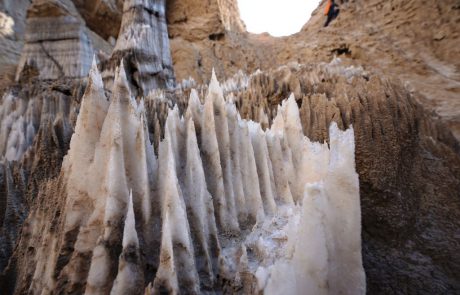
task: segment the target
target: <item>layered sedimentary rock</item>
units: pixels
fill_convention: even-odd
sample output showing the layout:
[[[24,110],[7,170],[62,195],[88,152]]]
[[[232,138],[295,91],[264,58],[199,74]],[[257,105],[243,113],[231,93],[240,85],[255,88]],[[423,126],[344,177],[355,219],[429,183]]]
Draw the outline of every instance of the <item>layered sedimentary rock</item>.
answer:
[[[27,72],[31,68],[36,70],[40,79],[56,79],[60,77],[82,77],[86,76],[89,70],[94,52],[92,44],[86,30],[84,22],[72,2],[68,0],[35,0],[28,9],[27,22],[25,37],[25,43],[17,71],[16,79],[19,80],[23,72]]]
[[[95,65],[91,72],[68,153],[64,160],[60,175],[41,190],[24,226],[18,248],[7,274],[16,273],[16,282],[8,282],[10,291],[40,293],[137,294],[162,292],[259,293],[276,294],[287,287],[296,294],[308,290],[321,294],[332,292],[355,294],[365,293],[365,280],[361,256],[359,182],[354,166],[354,130],[340,131],[334,123],[330,129],[330,145],[315,143],[303,136],[299,110],[293,95],[280,106],[272,127],[264,132],[258,123],[241,119],[233,102],[225,100],[222,90],[214,76],[202,105],[196,92],[192,91],[185,115],[180,117],[178,108],[169,109],[157,157],[150,142],[143,101],[138,104],[132,97],[123,66],[117,73],[110,103],[106,100],[101,77]],[[322,250],[321,255],[316,252],[319,246]]]
[[[23,43],[25,27],[26,12],[27,8],[30,3],[29,0],[4,0],[0,2],[0,53],[1,51],[0,60],[0,90],[14,81],[16,67],[18,63]]]
[[[103,74],[108,89],[111,89],[111,83],[114,79],[115,69],[120,63],[123,60],[129,73],[131,88],[134,94],[138,96],[147,95],[151,90],[159,88],[172,88],[175,83],[174,75],[170,53],[169,44],[165,14],[165,0],[146,1],[136,0],[129,0],[124,2],[122,23],[116,44],[110,61],[108,61]]]

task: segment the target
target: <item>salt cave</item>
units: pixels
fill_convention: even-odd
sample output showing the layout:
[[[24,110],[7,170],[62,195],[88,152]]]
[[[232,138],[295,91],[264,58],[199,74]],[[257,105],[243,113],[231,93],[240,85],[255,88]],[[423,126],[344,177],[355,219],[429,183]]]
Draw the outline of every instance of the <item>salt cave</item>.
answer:
[[[68,292],[91,294],[155,294],[159,292],[197,294],[241,293],[246,294],[279,294],[281,290],[290,294],[364,294],[366,286],[361,254],[361,219],[358,175],[355,170],[353,128],[341,132],[334,122],[329,128],[330,144],[313,142],[303,135],[298,106],[293,95],[283,101],[270,128],[264,128],[258,123],[242,119],[231,97],[225,98],[222,88],[213,73],[203,104],[197,91],[191,90],[187,108],[182,114],[177,107],[168,109],[163,138],[155,154],[145,117],[144,100],[161,99],[151,95],[137,101],[132,97],[123,64],[117,69],[110,101],[105,96],[102,79],[95,62],[93,62],[74,132],[55,187],[50,182],[47,194],[61,193],[61,216],[50,223],[40,209],[33,210],[24,229],[28,234],[23,242],[37,249],[29,263],[33,277],[27,292],[33,294]]]

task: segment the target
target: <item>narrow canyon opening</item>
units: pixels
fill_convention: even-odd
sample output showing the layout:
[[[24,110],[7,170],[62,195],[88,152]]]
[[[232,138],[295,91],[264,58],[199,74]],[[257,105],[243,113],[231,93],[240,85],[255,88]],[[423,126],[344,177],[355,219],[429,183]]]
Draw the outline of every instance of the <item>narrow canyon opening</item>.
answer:
[[[241,18],[245,24],[248,32],[257,34],[264,33],[268,33],[272,36],[279,37],[291,35],[299,32],[304,25],[308,22],[314,10],[318,7],[322,0],[284,0],[281,6],[280,1],[274,0],[238,0],[238,4]]]

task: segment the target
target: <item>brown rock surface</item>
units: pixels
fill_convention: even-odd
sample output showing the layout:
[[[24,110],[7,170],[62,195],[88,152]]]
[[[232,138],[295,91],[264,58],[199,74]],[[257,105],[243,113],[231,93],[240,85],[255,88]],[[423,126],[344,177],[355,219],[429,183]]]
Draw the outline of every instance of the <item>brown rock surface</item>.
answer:
[[[240,69],[247,72],[274,68],[292,62],[302,63],[324,61],[329,62],[335,54],[345,57],[349,63],[375,68],[388,75],[398,77],[406,87],[423,95],[417,97],[425,107],[443,118],[451,128],[457,138],[460,138],[460,107],[459,102],[460,64],[459,33],[460,9],[458,1],[452,0],[442,2],[431,0],[423,2],[394,0],[390,1],[375,0],[368,1],[354,0],[343,4],[338,18],[328,28],[323,28],[324,18],[322,11],[325,0],[299,33],[286,37],[276,38],[266,34],[257,35],[226,30],[222,32],[215,28],[213,32],[220,32],[219,38],[205,38],[210,31],[181,30],[182,34],[175,34],[174,25],[181,14],[173,9],[168,12],[172,52],[176,75],[179,81],[190,76],[199,82],[205,81],[214,66],[218,76],[227,77],[235,73]],[[203,12],[199,24],[214,23],[211,16]],[[194,28],[194,24],[187,27]]]
[[[117,38],[120,27],[122,15],[123,0],[95,0],[91,1],[85,0],[73,0],[73,2],[80,13],[85,20],[88,27],[106,40],[110,37]]]

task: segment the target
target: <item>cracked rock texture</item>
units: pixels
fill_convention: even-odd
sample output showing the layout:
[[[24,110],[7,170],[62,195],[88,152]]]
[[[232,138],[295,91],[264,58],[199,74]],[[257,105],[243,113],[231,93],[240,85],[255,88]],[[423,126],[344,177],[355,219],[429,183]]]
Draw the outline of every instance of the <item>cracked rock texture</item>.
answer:
[[[56,79],[63,76],[72,77],[82,77],[86,75],[89,69],[94,51],[84,23],[71,1],[34,0],[27,13],[27,23],[25,35],[25,45],[23,49],[17,70],[17,80],[21,77],[23,71],[29,68],[33,68],[37,70],[40,79]]]

